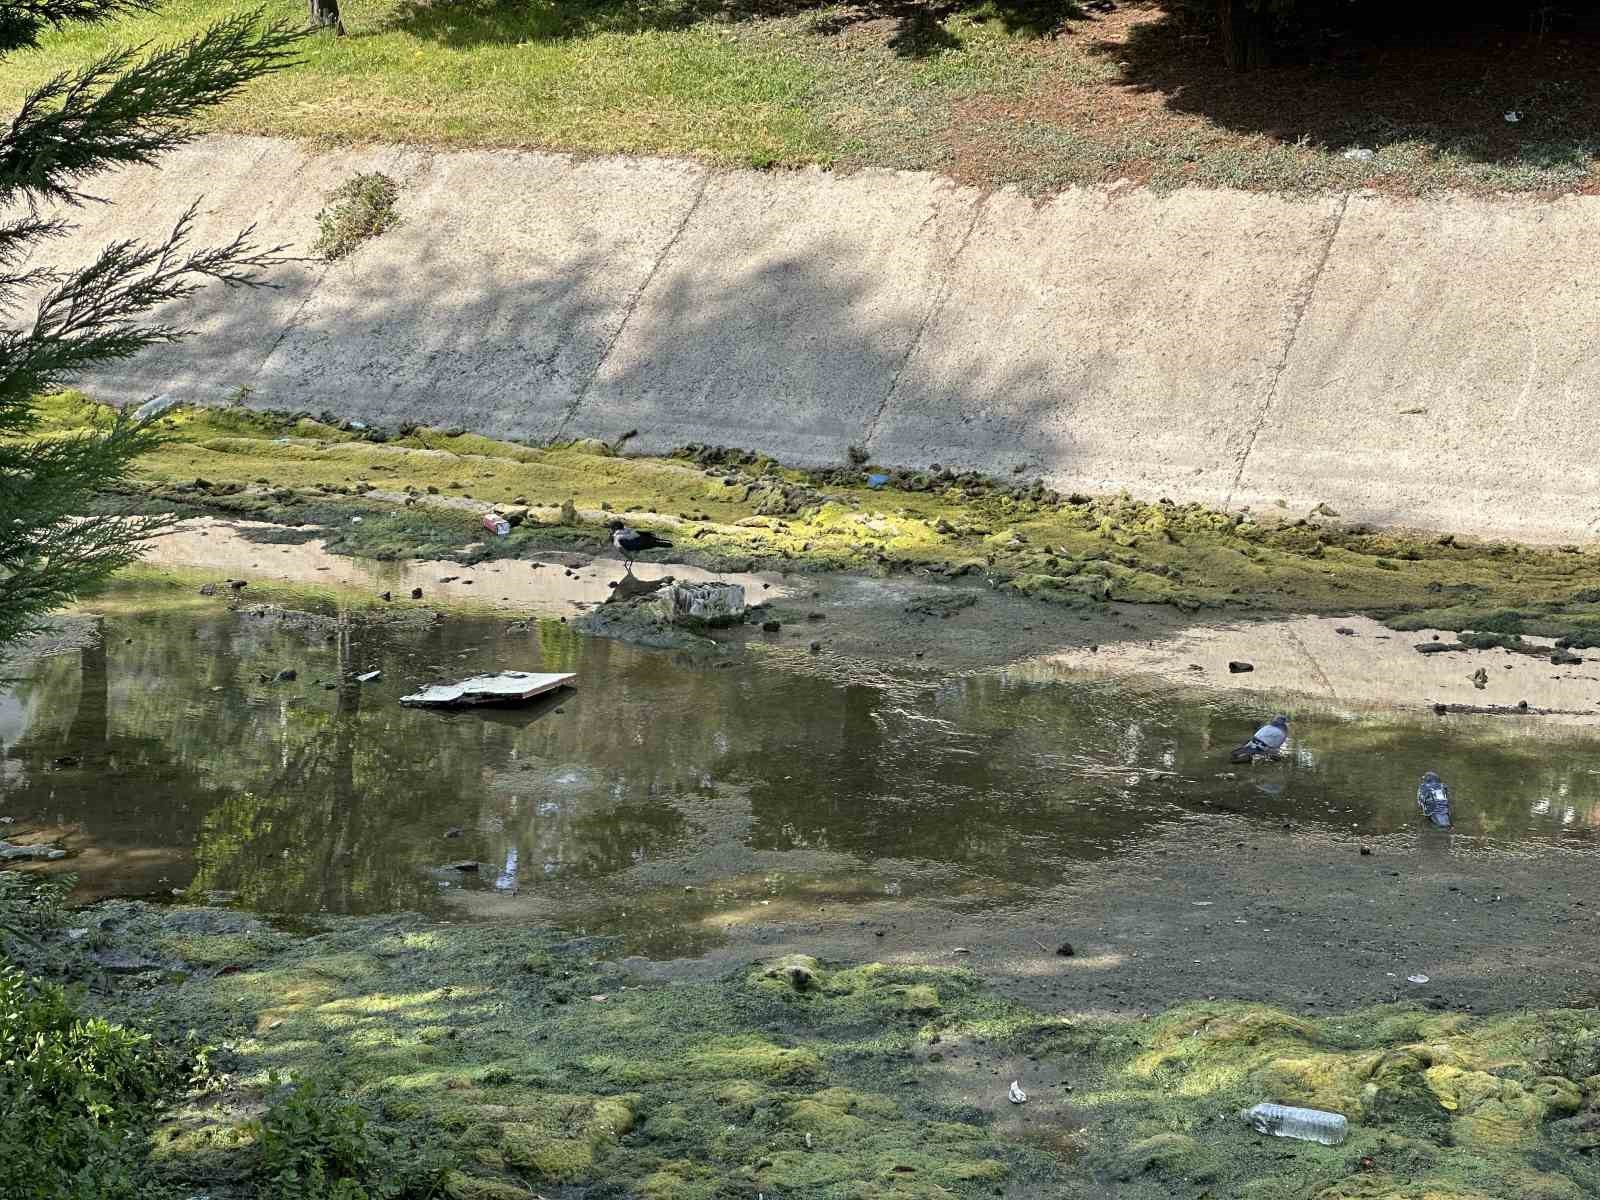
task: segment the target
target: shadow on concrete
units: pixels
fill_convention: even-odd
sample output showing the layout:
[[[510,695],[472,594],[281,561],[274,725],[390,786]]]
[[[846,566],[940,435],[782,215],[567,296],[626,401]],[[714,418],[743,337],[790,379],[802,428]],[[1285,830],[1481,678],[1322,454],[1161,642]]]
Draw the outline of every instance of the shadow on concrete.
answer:
[[[216,404],[241,394],[252,407],[318,413],[329,410],[393,430],[403,423],[465,428],[494,437],[537,443],[558,437],[639,435],[632,448],[656,453],[694,442],[767,449],[798,465],[841,465],[891,403],[897,411],[955,404],[970,412],[1003,395],[1007,428],[1032,431],[1015,458],[1071,472],[1060,414],[1072,401],[1037,383],[1047,375],[1037,354],[994,360],[981,349],[937,372],[936,397],[920,372],[908,370],[939,290],[927,274],[948,268],[949,247],[826,234],[814,218],[790,227],[788,252],[760,250],[783,232],[777,215],[726,237],[724,251],[686,243],[723,238],[716,228],[689,233],[651,277],[644,259],[622,268],[607,245],[572,257],[525,250],[504,257],[442,237],[417,238],[406,276],[427,286],[392,286],[393,253],[365,249],[313,280],[285,273],[283,292],[255,297],[206,288],[184,307],[158,317],[205,331],[183,345],[140,357],[84,384],[95,395],[123,402],[159,392]],[[949,466],[976,462],[956,428],[940,450]]]
[[[1236,73],[1225,64],[1219,25],[1210,5],[1177,0],[1125,4],[1116,34],[1108,27],[1094,50],[1117,63],[1124,86],[1159,98],[1167,110],[1204,117],[1233,132],[1336,149],[1414,143],[1441,154],[1512,166],[1589,168],[1600,149],[1600,81],[1593,66],[1600,55],[1600,9],[1545,4],[1341,5],[1336,12],[1310,5],[1317,18],[1272,30],[1266,68]]]

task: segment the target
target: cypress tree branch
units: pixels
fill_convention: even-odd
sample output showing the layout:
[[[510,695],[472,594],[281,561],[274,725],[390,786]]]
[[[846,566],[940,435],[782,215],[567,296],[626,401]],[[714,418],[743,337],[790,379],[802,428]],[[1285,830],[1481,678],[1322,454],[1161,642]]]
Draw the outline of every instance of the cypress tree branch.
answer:
[[[34,88],[8,125],[0,125],[0,207],[13,209],[0,223],[0,646],[41,627],[46,614],[138,556],[142,543],[171,525],[171,519],[122,511],[86,517],[104,491],[126,477],[135,458],[160,442],[158,425],[119,415],[88,432],[65,437],[38,437],[35,397],[60,387],[74,374],[186,336],[189,331],[149,315],[211,283],[244,287],[267,286],[261,273],[282,260],[281,248],[256,245],[253,226],[218,246],[191,246],[196,207],[189,208],[161,241],[116,240],[78,268],[33,264],[29,255],[41,245],[69,234],[71,223],[42,205],[75,206],[91,200],[84,181],[111,167],[150,163],[195,135],[188,118],[231,95],[250,80],[288,65],[300,32],[283,23],[267,24],[259,12],[223,19],[200,35],[167,49],[120,49]],[[41,29],[67,23],[100,22],[149,6],[151,0],[0,0],[0,54],[36,44]],[[12,319],[31,300],[31,318]]]

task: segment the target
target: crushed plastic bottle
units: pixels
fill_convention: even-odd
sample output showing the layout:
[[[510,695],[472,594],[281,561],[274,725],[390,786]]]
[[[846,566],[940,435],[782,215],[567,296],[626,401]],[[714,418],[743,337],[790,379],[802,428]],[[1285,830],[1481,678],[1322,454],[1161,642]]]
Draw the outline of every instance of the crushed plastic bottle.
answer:
[[[1348,1131],[1348,1122],[1346,1116],[1320,1110],[1267,1103],[1262,1103],[1241,1112],[1240,1116],[1258,1132],[1275,1136],[1318,1142],[1325,1145],[1338,1145],[1344,1142]]]

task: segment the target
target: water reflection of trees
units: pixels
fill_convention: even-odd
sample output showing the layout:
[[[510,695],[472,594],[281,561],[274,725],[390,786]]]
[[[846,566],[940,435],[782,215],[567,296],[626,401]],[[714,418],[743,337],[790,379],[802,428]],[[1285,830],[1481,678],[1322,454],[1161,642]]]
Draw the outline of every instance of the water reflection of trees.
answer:
[[[483,859],[477,886],[523,887],[549,877],[597,879],[703,841],[741,837],[758,850],[823,847],[868,859],[926,859],[1017,882],[1052,880],[1065,860],[1114,852],[1161,825],[1213,808],[1377,832],[1414,826],[1414,781],[1427,768],[1441,769],[1456,787],[1461,832],[1499,836],[1588,834],[1600,809],[1600,748],[1591,741],[1518,741],[1509,724],[1296,717],[1296,753],[1280,766],[1234,771],[1220,757],[1261,715],[1222,701],[1149,695],[1103,682],[980,675],[932,687],[848,685],[796,672],[676,657],[578,637],[558,621],[512,630],[495,621],[450,621],[406,629],[343,615],[296,626],[219,610],[117,619],[84,651],[41,661],[6,711],[27,727],[5,753],[5,811],[23,821],[77,824],[75,844],[100,850],[86,883],[90,890],[149,890],[173,869],[165,859],[139,869],[140,850],[177,847],[193,853],[193,887],[237,892],[252,906],[291,911],[367,911],[432,906],[448,859]],[[447,716],[399,708],[399,691],[432,676],[494,667],[577,669],[579,690],[534,711]],[[693,801],[729,784],[749,798],[748,820],[736,831],[702,827]],[[261,683],[287,665],[300,673],[294,684]],[[361,670],[384,669],[380,685],[355,682]]]

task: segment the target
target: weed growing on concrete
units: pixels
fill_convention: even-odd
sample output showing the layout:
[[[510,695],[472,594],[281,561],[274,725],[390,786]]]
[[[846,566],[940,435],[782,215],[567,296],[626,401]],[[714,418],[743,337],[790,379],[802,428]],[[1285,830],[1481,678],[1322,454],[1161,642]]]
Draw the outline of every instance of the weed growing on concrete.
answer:
[[[382,235],[399,221],[395,209],[399,191],[393,180],[382,172],[356,174],[330,193],[328,205],[318,214],[319,236],[313,247],[315,253],[330,263],[343,258],[355,251],[363,241]]]

